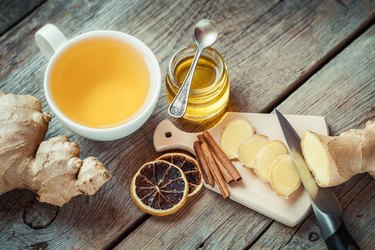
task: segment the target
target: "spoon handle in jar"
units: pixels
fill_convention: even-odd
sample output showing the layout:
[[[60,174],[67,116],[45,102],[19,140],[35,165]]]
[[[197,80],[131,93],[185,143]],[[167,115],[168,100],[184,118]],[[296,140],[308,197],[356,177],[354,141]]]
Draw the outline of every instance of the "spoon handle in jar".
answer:
[[[183,117],[186,111],[192,80],[195,72],[195,69],[198,63],[199,59],[200,56],[203,50],[203,49],[197,47],[197,49],[194,56],[194,59],[185,78],[183,83],[180,88],[177,94],[171,103],[168,109],[169,114],[173,117],[178,118],[179,118]]]

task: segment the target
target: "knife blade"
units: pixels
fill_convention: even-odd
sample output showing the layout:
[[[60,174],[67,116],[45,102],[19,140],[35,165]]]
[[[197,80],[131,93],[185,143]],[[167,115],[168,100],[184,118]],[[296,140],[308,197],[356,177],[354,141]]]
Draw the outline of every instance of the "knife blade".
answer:
[[[328,249],[360,249],[360,248],[349,233],[343,221],[342,210],[340,204],[332,190],[326,188],[322,188],[317,185],[312,175],[305,162],[300,144],[302,143],[300,138],[292,126],[282,114],[275,108],[276,115],[278,119],[289,148],[290,153],[297,171],[300,176],[303,186],[310,196],[314,213],[317,220],[320,231]]]

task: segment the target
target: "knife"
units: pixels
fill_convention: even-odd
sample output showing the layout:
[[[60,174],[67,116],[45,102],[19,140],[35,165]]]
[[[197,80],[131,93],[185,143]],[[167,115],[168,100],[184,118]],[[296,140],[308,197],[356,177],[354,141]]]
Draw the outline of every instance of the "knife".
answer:
[[[354,240],[347,229],[343,221],[343,213],[339,202],[333,192],[327,188],[322,188],[317,185],[310,171],[307,166],[303,157],[302,150],[300,145],[301,139],[286,118],[276,109],[275,110],[276,114],[286,140],[293,160],[298,173],[299,173],[303,185],[310,196],[313,210],[322,236],[329,250],[330,249],[361,249]]]

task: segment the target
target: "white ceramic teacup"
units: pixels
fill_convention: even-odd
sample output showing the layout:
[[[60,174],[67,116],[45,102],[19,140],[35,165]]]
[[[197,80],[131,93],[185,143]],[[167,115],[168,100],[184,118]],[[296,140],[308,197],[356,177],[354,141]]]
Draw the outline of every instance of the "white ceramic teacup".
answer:
[[[84,137],[95,140],[106,141],[122,138],[132,133],[142,126],[151,115],[158,101],[161,85],[161,78],[160,67],[156,58],[152,52],[143,42],[132,36],[121,32],[108,30],[102,30],[94,31],[82,34],[72,39],[68,40],[58,28],[51,24],[48,24],[36,32],[35,36],[36,42],[44,55],[49,61],[44,78],[44,89],[47,101],[55,115],[69,128],[78,134]],[[130,120],[125,121],[122,125],[106,128],[93,128],[81,125],[70,119],[61,111],[52,98],[50,87],[50,79],[52,67],[56,61],[64,52],[68,47],[85,39],[96,38],[99,37],[107,37],[116,39],[134,47],[142,54],[146,63],[150,76],[149,90],[146,99],[141,107]]]

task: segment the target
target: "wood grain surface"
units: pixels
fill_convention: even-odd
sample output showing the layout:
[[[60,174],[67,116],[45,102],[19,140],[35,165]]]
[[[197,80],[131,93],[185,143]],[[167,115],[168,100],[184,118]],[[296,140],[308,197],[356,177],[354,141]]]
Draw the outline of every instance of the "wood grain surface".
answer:
[[[195,201],[200,205],[190,211],[177,214],[179,223],[173,223],[174,227],[169,226],[169,218],[150,218],[138,228],[117,247],[121,249],[126,249],[140,245],[146,249],[153,246],[170,248],[177,244],[190,249],[201,247],[210,249],[247,248],[251,246],[256,249],[285,247],[292,249],[296,246],[319,249],[324,248],[324,242],[321,238],[315,219],[311,216],[297,227],[290,228],[266,218],[260,219],[259,216],[252,215],[248,208],[233,206],[229,209],[216,203],[219,196],[213,197],[206,195],[204,200]],[[292,94],[278,107],[282,112],[292,114],[304,114],[325,116],[332,134],[337,134],[352,127],[361,127],[368,119],[375,119],[375,74],[374,70],[375,66],[375,28],[373,27],[350,45]],[[375,231],[370,229],[369,222],[354,226],[356,214],[372,207],[368,203],[375,194],[375,190],[367,193],[362,205],[350,207],[355,211],[345,209],[344,217],[348,227],[359,244],[365,249],[370,249],[371,244],[374,244]],[[348,182],[334,189],[340,199],[352,199],[358,195],[363,187],[374,185],[375,181],[366,175],[355,177]],[[217,227],[209,234],[206,225],[210,219],[212,224],[217,222]],[[152,240],[139,243],[141,238],[149,238],[149,235],[153,235]],[[258,234],[263,226],[265,233],[257,240]],[[196,236],[202,236],[205,231],[209,238],[203,240]],[[373,220],[374,214],[372,210],[369,214],[369,220]],[[368,235],[360,237],[369,230]],[[192,228],[191,224],[198,225]]]
[[[160,63],[164,77],[169,58],[179,48],[191,42],[191,33],[195,22],[203,18],[211,18],[217,22],[221,31],[219,41],[214,45],[223,55],[228,66],[231,82],[230,111],[267,112],[279,104],[283,112],[326,115],[333,134],[348,128],[361,126],[366,119],[374,118],[374,71],[374,58],[373,29],[362,34],[375,21],[374,1],[309,1],[305,0],[283,1],[119,1],[73,1],[53,0],[43,4],[12,28],[0,37],[0,49],[2,60],[0,67],[0,91],[34,95],[41,99],[45,110],[50,111],[43,94],[43,75],[47,62],[38,50],[33,39],[34,33],[46,23],[55,23],[69,38],[95,29],[113,29],[128,33],[144,41],[154,52]],[[313,217],[309,217],[300,227],[287,228],[234,202],[222,200],[219,195],[204,190],[176,214],[165,218],[151,217],[139,211],[130,199],[129,184],[131,176],[142,163],[157,157],[152,145],[152,136],[155,125],[167,116],[165,95],[163,86],[160,100],[150,120],[138,131],[129,137],[111,142],[98,142],[85,139],[64,128],[59,120],[53,118],[47,137],[64,134],[81,145],[83,157],[94,155],[104,162],[113,174],[113,178],[92,197],[77,197],[60,209],[56,209],[56,218],[53,208],[38,207],[33,193],[23,190],[16,190],[0,196],[0,246],[6,249],[16,249],[28,247],[56,249],[113,247],[120,242],[119,248],[178,248],[182,249],[205,248],[217,249],[258,247],[269,246],[294,248],[306,244],[313,247],[323,247]],[[365,246],[374,245],[373,233],[364,214],[375,215],[372,202],[374,181],[365,176],[356,176],[349,182],[335,189],[345,207],[345,219],[350,230],[360,228],[359,234],[367,233],[371,236],[358,241]],[[34,218],[35,211],[41,211],[41,218],[36,218],[46,227],[35,229],[24,223],[25,218]],[[178,125],[188,131],[199,129],[196,124],[174,120]],[[312,239],[318,238],[313,243],[305,239],[311,233]]]

